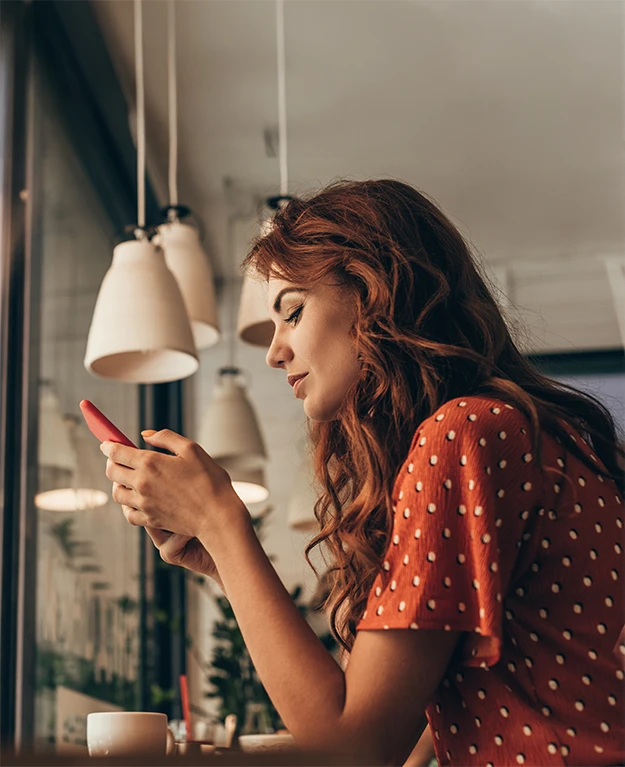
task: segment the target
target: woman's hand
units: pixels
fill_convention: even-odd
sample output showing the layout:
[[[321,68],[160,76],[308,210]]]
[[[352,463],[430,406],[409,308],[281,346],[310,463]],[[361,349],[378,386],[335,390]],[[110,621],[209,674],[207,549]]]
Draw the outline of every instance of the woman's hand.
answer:
[[[114,482],[113,499],[124,508],[124,515],[130,524],[177,534],[176,538],[166,539],[158,533],[158,548],[166,547],[165,556],[175,555],[178,562],[208,562],[195,543],[187,549],[189,539],[200,538],[205,541],[220,538],[223,531],[230,528],[231,522],[248,516],[247,509],[234,491],[229,475],[197,444],[169,430],[154,433],[144,432],[144,438],[149,444],[169,451],[171,455],[143,450],[111,442],[102,442],[101,449],[107,458],[106,476]]]
[[[197,538],[191,538],[167,531],[148,527],[146,531],[159,551],[162,560],[168,564],[180,566],[195,572],[208,576],[218,584],[223,591],[223,585],[213,559]]]

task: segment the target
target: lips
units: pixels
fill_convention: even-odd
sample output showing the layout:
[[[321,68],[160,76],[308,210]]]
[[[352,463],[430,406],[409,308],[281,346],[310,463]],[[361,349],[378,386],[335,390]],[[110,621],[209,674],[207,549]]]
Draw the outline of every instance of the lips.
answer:
[[[293,375],[289,375],[287,378],[289,385],[293,387],[297,381],[302,379],[308,375],[307,373],[305,374]]]

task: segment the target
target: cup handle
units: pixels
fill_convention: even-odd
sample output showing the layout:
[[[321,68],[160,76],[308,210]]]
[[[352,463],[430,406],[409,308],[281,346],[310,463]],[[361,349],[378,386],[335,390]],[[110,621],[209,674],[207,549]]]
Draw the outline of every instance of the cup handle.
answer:
[[[175,735],[171,727],[167,727],[166,751],[166,755],[169,756],[174,755],[176,751],[176,742]]]

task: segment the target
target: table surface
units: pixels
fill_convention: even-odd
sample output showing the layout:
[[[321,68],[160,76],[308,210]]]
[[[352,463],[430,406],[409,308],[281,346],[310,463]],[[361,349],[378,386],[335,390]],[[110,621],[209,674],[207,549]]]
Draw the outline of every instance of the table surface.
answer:
[[[156,757],[152,756],[128,757],[90,757],[86,755],[42,752],[22,752],[18,754],[4,751],[0,753],[0,766],[5,767],[77,767],[82,764],[91,767],[172,767],[176,765],[195,765],[209,767],[289,767],[366,767],[367,762],[365,758],[351,755],[304,751],[273,751],[246,753],[237,749],[224,749],[213,753]]]

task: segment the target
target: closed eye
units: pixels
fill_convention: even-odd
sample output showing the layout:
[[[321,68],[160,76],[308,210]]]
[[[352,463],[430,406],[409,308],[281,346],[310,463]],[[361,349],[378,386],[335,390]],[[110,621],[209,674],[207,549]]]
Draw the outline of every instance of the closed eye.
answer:
[[[283,320],[284,324],[289,324],[296,325],[303,308],[303,304],[295,310],[287,319]]]

